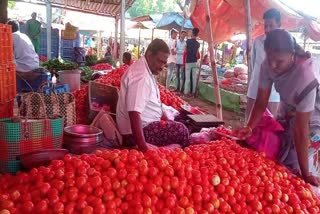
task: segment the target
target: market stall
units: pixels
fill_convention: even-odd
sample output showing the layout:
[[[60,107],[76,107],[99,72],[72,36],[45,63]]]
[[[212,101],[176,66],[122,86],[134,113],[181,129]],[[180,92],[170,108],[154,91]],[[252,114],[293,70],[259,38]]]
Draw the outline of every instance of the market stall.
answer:
[[[13,100],[16,94],[15,73],[12,57],[13,51],[10,26],[0,25],[0,33],[5,36],[0,38],[0,111],[0,137],[0,213],[160,213],[291,213],[320,213],[320,191],[308,184],[297,175],[275,161],[275,151],[270,155],[270,146],[257,147],[253,144],[248,144],[234,136],[230,128],[219,126],[224,122],[192,106],[158,83],[160,100],[176,113],[173,118],[187,125],[192,134],[190,144],[183,149],[172,145],[161,147],[156,151],[150,150],[143,153],[135,147],[121,147],[121,138],[113,120],[122,77],[128,68],[127,64],[116,68],[104,62],[90,59],[90,66],[82,67],[82,73],[78,69],[79,65],[58,59],[49,60],[44,65],[58,79],[58,84],[64,81],[69,86],[69,90],[52,87],[51,83],[47,83],[36,92],[22,94],[22,101],[19,111],[19,117],[13,117]],[[239,78],[246,75],[244,69],[239,70],[235,68],[231,78]],[[281,126],[270,132],[276,137],[275,131],[281,131]],[[277,137],[272,146],[279,146]],[[169,121],[161,120],[161,124],[165,125]],[[230,102],[237,98],[230,96]],[[99,75],[93,74],[99,70]]]

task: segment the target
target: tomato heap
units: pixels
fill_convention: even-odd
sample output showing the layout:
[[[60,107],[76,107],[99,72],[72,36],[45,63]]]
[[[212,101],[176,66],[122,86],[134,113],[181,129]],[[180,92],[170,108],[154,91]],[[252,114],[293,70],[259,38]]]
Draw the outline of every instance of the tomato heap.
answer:
[[[76,104],[77,124],[86,124],[87,113],[86,108],[87,110],[87,106],[86,102],[87,98],[88,86],[86,85],[80,89],[72,93],[75,95]],[[121,78],[128,67],[127,65],[122,65],[121,67],[117,68],[95,80],[96,81],[105,84],[111,85],[120,88],[121,80]],[[178,110],[182,109],[181,108],[181,105],[185,103],[181,98],[177,96],[161,85],[159,83],[159,85],[161,100],[165,105],[171,106]]]
[[[111,70],[113,67],[108,63],[100,63],[93,66],[91,66],[89,67],[93,70]]]
[[[94,154],[77,156],[66,155],[63,160],[55,160],[47,167],[34,168],[29,172],[20,172],[15,176],[7,174],[0,177],[0,211],[4,209],[14,213],[104,213],[166,213],[319,213],[320,201],[312,192],[309,185],[299,178],[291,174],[285,167],[265,158],[263,154],[241,147],[231,140],[223,139],[207,144],[190,146],[184,150],[176,149],[172,151],[161,149],[158,153],[154,151],[149,151],[145,153],[135,150],[112,150],[98,151]]]

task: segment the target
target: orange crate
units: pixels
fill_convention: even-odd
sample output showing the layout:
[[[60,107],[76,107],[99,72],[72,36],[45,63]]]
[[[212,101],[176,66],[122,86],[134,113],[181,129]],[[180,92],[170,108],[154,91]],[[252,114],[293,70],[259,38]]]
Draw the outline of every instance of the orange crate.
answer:
[[[5,103],[15,98],[16,96],[16,79],[15,64],[13,63],[9,63],[5,64],[0,64],[0,104],[3,103]]]
[[[13,116],[14,102],[12,99],[11,101],[10,101],[6,103],[0,104],[0,118],[12,117]]]
[[[1,24],[0,27],[0,63],[5,63],[14,61],[13,60],[13,49],[12,32],[11,27],[12,26],[8,25]]]

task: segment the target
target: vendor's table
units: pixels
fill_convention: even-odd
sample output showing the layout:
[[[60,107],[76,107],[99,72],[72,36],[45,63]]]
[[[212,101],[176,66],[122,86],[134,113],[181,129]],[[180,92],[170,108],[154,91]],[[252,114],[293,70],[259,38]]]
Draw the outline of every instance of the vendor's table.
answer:
[[[246,95],[228,91],[223,89],[220,89],[221,99],[223,108],[227,110],[238,112],[242,112],[244,110],[246,103]],[[215,94],[213,93],[214,89],[210,83],[200,82],[199,83],[199,95],[202,99],[215,103]]]

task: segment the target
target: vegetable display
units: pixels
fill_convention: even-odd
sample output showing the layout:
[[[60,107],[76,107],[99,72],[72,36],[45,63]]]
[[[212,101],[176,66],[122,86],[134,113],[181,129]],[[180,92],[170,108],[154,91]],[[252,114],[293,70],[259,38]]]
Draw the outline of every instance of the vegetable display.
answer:
[[[93,70],[111,70],[113,68],[110,64],[106,63],[100,63],[93,66],[91,66],[89,67]]]
[[[77,69],[78,67],[79,66],[75,63],[67,60],[64,60],[56,58],[43,63],[42,66],[51,71],[71,70]]]
[[[0,213],[83,213],[87,214],[96,213],[190,213],[308,213],[315,214],[320,212],[320,200],[314,195],[309,184],[291,174],[287,169],[266,158],[262,154],[242,147],[230,140],[223,139],[206,144],[196,145],[182,149],[166,150],[161,148],[159,152],[149,151],[145,153],[135,150],[110,150],[98,151],[94,154],[84,154],[80,156],[66,155],[63,160],[55,160],[47,167],[34,168],[29,172],[21,172],[14,176],[9,174],[0,176]]]
[[[82,86],[82,88],[74,92],[73,93],[75,97],[76,103],[77,124],[86,124],[87,122],[87,104],[86,102],[87,98],[88,86]],[[124,65],[118,68],[117,68],[95,80],[95,81],[120,88],[121,78],[124,73],[128,67],[127,65]],[[181,105],[185,103],[182,99],[171,92],[161,85],[159,83],[159,87],[161,100],[165,105],[171,106],[178,110],[182,109],[181,108]]]
[[[80,68],[82,72],[81,79],[82,81],[87,82],[91,80],[94,72],[94,70],[93,70],[89,67],[87,66],[82,67]]]

